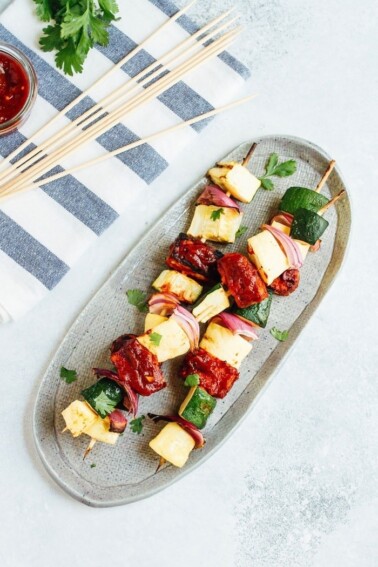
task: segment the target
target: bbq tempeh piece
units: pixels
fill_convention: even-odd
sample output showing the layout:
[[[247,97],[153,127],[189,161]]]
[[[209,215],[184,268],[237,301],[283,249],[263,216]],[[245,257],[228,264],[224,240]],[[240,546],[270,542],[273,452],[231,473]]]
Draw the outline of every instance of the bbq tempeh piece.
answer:
[[[186,235],[185,233],[181,233],[170,246],[169,255],[166,260],[168,267],[196,280],[206,282],[214,280],[217,276],[217,272],[216,268],[217,260],[221,258],[223,254],[208,244],[204,243],[201,239]]]

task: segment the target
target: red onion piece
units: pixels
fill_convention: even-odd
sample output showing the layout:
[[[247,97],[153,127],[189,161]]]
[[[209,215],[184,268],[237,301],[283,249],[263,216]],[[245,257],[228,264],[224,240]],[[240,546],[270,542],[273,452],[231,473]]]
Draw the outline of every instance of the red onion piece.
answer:
[[[274,222],[278,222],[290,228],[294,217],[289,213],[280,212],[280,213],[274,216],[271,221],[271,225]]]
[[[196,204],[209,205],[215,205],[215,206],[232,208],[236,209],[240,211],[239,205],[232,199],[226,195],[222,189],[215,185],[208,185],[197,199]]]
[[[164,312],[167,315],[171,314],[176,307],[179,303],[179,299],[174,295],[170,293],[157,293],[152,295],[148,303],[149,307],[149,312],[155,314],[159,315]]]
[[[205,439],[203,435],[199,429],[195,425],[179,416],[175,416],[169,415],[165,416],[151,413],[148,413],[148,417],[156,423],[160,421],[175,422],[179,425],[194,439],[196,448],[202,448],[205,444]]]
[[[124,389],[126,395],[123,401],[123,404],[126,409],[136,417],[138,410],[138,395],[131,387],[127,382],[121,379],[116,372],[111,370],[100,368],[93,368],[94,373],[99,377],[106,377],[110,379],[115,381],[120,387]]]
[[[254,326],[238,316],[230,313],[223,312],[214,317],[212,321],[216,322],[230,330],[234,334],[238,334],[246,337],[253,340],[257,340],[259,338]]]
[[[287,257],[290,264],[290,268],[300,268],[303,264],[301,252],[299,247],[297,243],[292,238],[281,231],[270,226],[271,225],[264,224],[262,228],[269,231],[276,239],[277,241],[282,247]]]
[[[320,248],[321,244],[321,240],[319,238],[315,244],[310,246],[309,249],[312,252],[317,252]]]
[[[199,344],[200,329],[197,321],[191,313],[179,305],[174,311],[172,316],[174,319],[180,326],[187,335],[190,343],[190,347],[191,351],[197,348]]]
[[[109,414],[110,424],[110,431],[113,432],[118,433],[122,433],[125,431],[127,424],[127,420],[123,413],[119,410],[118,409],[114,410]]]

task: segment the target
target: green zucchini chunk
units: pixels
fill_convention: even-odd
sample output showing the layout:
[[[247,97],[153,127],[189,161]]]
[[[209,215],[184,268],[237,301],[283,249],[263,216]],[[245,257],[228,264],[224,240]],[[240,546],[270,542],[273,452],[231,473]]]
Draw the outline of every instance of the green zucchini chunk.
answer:
[[[302,208],[295,212],[291,228],[290,236],[295,239],[314,245],[324,232],[330,223],[315,212]]]
[[[302,187],[289,187],[283,197],[279,206],[279,210],[292,214],[294,214],[300,208],[307,209],[316,212],[329,202],[325,196],[314,191],[314,190]]]
[[[262,328],[266,327],[270,312],[272,302],[273,294],[271,290],[268,290],[270,296],[261,302],[250,306],[246,308],[235,308],[233,312],[244,319],[257,325]]]
[[[216,406],[216,399],[206,392],[203,388],[197,386],[193,386],[179,409],[179,415],[200,429],[204,428],[208,418]]]
[[[83,390],[81,393],[84,398],[89,405],[103,418],[110,414],[123,399],[124,397],[124,393],[121,387],[115,382],[107,378],[102,378],[91,386]]]

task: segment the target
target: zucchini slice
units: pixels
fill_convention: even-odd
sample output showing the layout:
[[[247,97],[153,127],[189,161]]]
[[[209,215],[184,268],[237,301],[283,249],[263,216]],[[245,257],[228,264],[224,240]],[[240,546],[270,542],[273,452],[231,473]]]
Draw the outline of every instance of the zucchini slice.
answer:
[[[328,203],[328,199],[323,195],[311,189],[300,187],[289,187],[285,193],[279,205],[279,210],[293,214],[299,209],[302,208],[316,212]]]
[[[293,221],[291,227],[291,231],[290,236],[294,239],[300,240],[309,244],[314,245],[324,232],[330,223],[315,212],[304,208],[300,208],[295,212]]]
[[[272,302],[273,294],[272,290],[268,290],[269,297],[257,304],[252,305],[247,308],[236,308],[233,312],[237,315],[257,325],[262,328],[266,327],[270,312]]]
[[[206,392],[203,388],[194,385],[190,390],[187,396],[181,405],[179,411],[179,415],[200,429],[204,428],[208,418],[216,406],[216,399]]]
[[[103,378],[81,392],[82,395],[88,404],[103,418],[110,414],[123,399],[124,397],[124,393],[121,387],[115,382],[107,378]]]

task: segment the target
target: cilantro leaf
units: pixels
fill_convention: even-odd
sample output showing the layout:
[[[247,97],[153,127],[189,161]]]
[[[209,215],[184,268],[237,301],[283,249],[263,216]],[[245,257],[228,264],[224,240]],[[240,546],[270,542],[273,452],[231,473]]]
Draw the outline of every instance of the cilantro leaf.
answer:
[[[95,44],[107,45],[109,41],[108,27],[111,21],[115,20],[118,12],[117,0],[35,0],[37,16],[43,21],[52,21],[56,22],[44,29],[40,44],[43,51],[56,51],[55,60],[57,67],[63,70],[65,74],[71,75],[82,72],[84,62],[89,51]]]
[[[220,219],[222,213],[223,214],[224,214],[224,210],[223,208],[219,208],[219,209],[212,211],[211,215],[210,216],[211,220],[215,221]]]
[[[199,384],[200,380],[200,378],[198,374],[190,374],[189,376],[188,374],[184,382],[184,385],[187,386],[191,387],[196,386]]]
[[[297,165],[295,160],[288,160],[279,164],[278,162],[279,158],[277,153],[272,153],[269,157],[265,165],[265,174],[258,179],[261,181],[261,186],[266,190],[270,191],[274,189],[274,185],[272,180],[267,178],[274,176],[279,177],[286,177],[291,175],[296,172]]]
[[[272,174],[272,175],[280,177],[286,177],[291,175],[295,173],[297,168],[297,165],[295,160],[289,160],[285,162],[283,162],[276,167],[275,168]]]
[[[34,1],[36,5],[36,14],[40,20],[46,22],[50,21],[53,17],[53,8],[52,3],[48,0],[34,0]]]
[[[110,398],[107,395],[103,390],[97,397],[93,398],[93,401],[91,401],[91,404],[95,410],[100,416],[100,417],[104,418],[108,415],[114,410],[115,406],[115,401]]]
[[[272,175],[274,170],[278,163],[278,154],[276,153],[272,153],[268,159],[265,167],[266,173],[265,175],[269,176]]]
[[[68,384],[70,384],[76,381],[77,379],[77,374],[76,370],[70,370],[62,366],[60,370],[60,378]]]
[[[144,414],[139,417],[134,419],[130,422],[130,428],[132,432],[139,434],[142,432],[143,428],[143,421],[145,418]]]
[[[65,42],[61,39],[60,30],[60,25],[56,24],[54,25],[50,25],[42,30],[44,35],[40,38],[39,43],[43,51],[47,52],[55,50],[60,50]]]
[[[289,331],[287,330],[281,331],[279,330],[275,327],[274,327],[270,330],[270,334],[277,340],[283,342],[287,340],[289,333]]]
[[[162,338],[162,337],[163,336],[158,333],[154,332],[149,335],[149,339],[154,345],[159,346]]]
[[[260,178],[261,184],[262,187],[266,190],[270,191],[274,189],[274,185],[272,181],[270,179],[264,178]]]
[[[235,235],[235,238],[238,238],[245,234],[245,233],[248,229],[248,227],[246,226],[240,226]]]
[[[95,462],[94,464],[93,462],[90,466],[90,468],[95,468],[96,466]]]
[[[128,290],[126,293],[128,300],[129,304],[133,305],[133,306],[137,307],[140,312],[146,312],[148,311],[147,302],[146,303],[147,298],[147,294],[146,294],[140,290],[136,289],[132,290]]]

